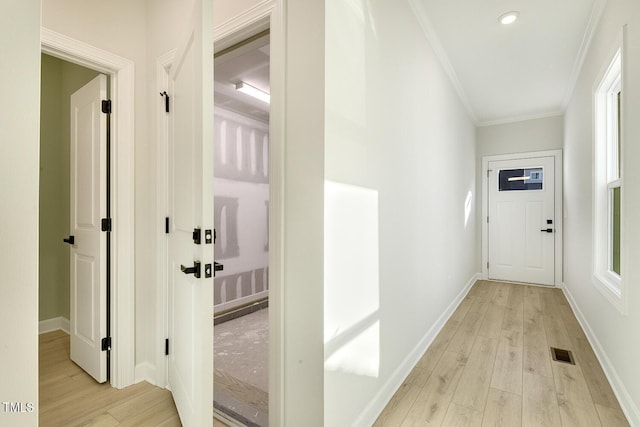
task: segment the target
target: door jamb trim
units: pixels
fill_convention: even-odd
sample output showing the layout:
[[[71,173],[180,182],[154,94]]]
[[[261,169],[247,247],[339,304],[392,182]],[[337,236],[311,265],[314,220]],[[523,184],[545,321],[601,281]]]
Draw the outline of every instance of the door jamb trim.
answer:
[[[116,388],[124,388],[134,383],[135,347],[135,314],[134,238],[135,232],[134,209],[134,82],[135,75],[134,62],[127,59],[41,26],[41,52],[109,75],[111,88],[110,94],[113,103],[111,143],[112,154],[111,189],[112,214],[115,219],[112,233],[111,266],[112,290],[111,323],[112,339],[111,362],[111,385]]]
[[[541,157],[554,157],[555,187],[554,192],[555,230],[555,242],[554,283],[555,287],[561,287],[563,280],[563,197],[562,192],[563,188],[562,179],[563,160],[562,159],[562,149],[550,150],[497,155],[482,156],[482,204],[481,223],[482,227],[481,236],[481,271],[483,279],[488,279],[488,271],[487,267],[488,257],[488,227],[486,219],[488,214],[488,181],[487,176],[489,163],[495,161],[523,159]]]

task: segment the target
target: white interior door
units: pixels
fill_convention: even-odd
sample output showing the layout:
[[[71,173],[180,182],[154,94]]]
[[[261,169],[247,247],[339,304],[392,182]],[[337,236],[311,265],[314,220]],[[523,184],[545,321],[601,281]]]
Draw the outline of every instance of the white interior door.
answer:
[[[213,242],[207,242],[205,230],[213,230],[213,50],[211,30],[211,0],[196,0],[196,7],[191,20],[186,27],[189,31],[175,57],[170,72],[170,92],[172,103],[170,107],[169,168],[169,202],[170,232],[168,238],[168,277],[169,331],[170,349],[168,359],[168,380],[183,426],[205,426],[213,424],[213,280],[211,267],[213,263]],[[195,243],[193,230],[197,228],[201,229],[202,237],[200,245]],[[195,262],[200,264],[200,278],[193,271]]]
[[[489,254],[488,274],[490,279],[503,280],[548,285],[554,285],[555,261],[555,222],[554,191],[554,157],[532,158],[489,162],[488,238]]]
[[[101,219],[106,217],[106,146],[107,126],[106,115],[101,112],[101,101],[107,99],[107,76],[99,75],[71,96],[71,115],[70,228],[73,238],[70,260],[70,310],[70,358],[99,382],[105,382],[107,378],[107,351],[102,351],[101,340],[106,337],[107,324],[106,313],[106,233],[101,231]]]

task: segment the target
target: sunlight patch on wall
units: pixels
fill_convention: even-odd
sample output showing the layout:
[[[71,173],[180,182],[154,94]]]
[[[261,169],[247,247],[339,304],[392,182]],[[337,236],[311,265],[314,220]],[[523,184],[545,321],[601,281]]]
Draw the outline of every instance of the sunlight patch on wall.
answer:
[[[335,352],[325,359],[325,370],[332,371],[338,371],[350,374],[377,378],[379,374],[380,354],[379,342],[380,332],[379,321],[374,321],[376,322],[363,332],[350,339],[346,344],[338,348]]]
[[[468,223],[472,208],[472,204],[473,196],[472,191],[469,191],[465,200],[464,207],[464,227],[466,228]]]
[[[379,279],[378,192],[374,190],[325,180],[324,276],[325,358],[325,369],[377,377],[379,364]]]

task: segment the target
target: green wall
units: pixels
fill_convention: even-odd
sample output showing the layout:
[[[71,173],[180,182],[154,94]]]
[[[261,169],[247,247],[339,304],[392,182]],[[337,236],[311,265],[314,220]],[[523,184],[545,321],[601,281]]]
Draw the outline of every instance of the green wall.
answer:
[[[99,73],[43,54],[41,65],[41,116],[40,139],[40,184],[39,201],[40,205],[39,236],[39,321],[60,317],[69,318],[70,305],[69,286],[69,247],[61,240],[69,235],[70,151],[70,95],[95,77]]]

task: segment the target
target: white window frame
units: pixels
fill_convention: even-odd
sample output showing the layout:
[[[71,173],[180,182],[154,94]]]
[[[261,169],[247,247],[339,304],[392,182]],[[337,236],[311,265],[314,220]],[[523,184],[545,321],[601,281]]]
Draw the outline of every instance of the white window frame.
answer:
[[[625,233],[624,218],[623,182],[623,162],[618,161],[623,158],[624,138],[620,137],[620,146],[618,139],[622,132],[623,111],[618,111],[618,92],[621,92],[621,106],[624,95],[623,89],[623,37],[621,36],[617,43],[610,60],[597,81],[597,85],[594,91],[594,139],[593,143],[594,155],[593,212],[593,268],[592,277],[595,287],[623,314],[627,314],[627,301],[626,284],[624,271],[626,263],[623,255],[625,246],[624,237]],[[612,244],[613,240],[612,228],[613,220],[613,191],[616,187],[621,190],[620,214],[620,275],[612,270],[613,256]],[[618,126],[618,116],[620,121]]]

